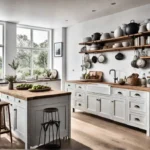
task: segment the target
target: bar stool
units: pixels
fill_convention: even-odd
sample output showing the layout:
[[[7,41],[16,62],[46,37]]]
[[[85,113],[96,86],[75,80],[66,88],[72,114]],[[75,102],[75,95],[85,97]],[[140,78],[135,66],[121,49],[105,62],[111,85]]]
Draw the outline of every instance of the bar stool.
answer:
[[[10,114],[9,103],[2,101],[0,101],[0,136],[1,134],[10,133],[10,138],[12,144],[12,138],[11,125]],[[8,116],[9,129],[6,125],[6,121],[5,119],[6,113],[5,115],[6,109],[7,107],[8,112],[7,110]]]
[[[56,149],[54,148],[59,149],[61,146],[60,131],[60,127],[59,112],[57,108],[47,108],[43,110],[43,124],[42,122],[41,127],[39,141],[39,145],[37,149],[51,149],[49,148]],[[40,145],[40,142],[42,130],[44,130],[44,144],[42,145]],[[46,144],[47,135],[46,137],[47,130],[49,134],[48,140],[49,138],[49,142],[47,143]],[[52,134],[52,138],[51,140],[51,136]]]

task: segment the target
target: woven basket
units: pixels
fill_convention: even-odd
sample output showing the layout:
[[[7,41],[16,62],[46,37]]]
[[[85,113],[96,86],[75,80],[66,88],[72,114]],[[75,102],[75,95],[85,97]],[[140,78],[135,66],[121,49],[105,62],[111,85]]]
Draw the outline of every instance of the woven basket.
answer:
[[[127,84],[133,86],[138,86],[140,83],[140,79],[139,78],[135,78],[131,77],[132,78],[127,78]]]

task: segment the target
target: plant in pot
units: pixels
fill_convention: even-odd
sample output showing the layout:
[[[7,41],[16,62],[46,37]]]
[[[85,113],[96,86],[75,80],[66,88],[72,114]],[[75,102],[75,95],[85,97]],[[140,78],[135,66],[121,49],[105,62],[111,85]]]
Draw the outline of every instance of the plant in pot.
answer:
[[[5,78],[6,81],[8,81],[8,88],[9,90],[13,90],[13,84],[16,80],[16,76],[13,76],[7,75]]]
[[[45,69],[46,77],[46,78],[50,78],[52,73],[51,74],[51,70],[49,69]]]
[[[11,64],[7,64],[15,71],[15,76],[16,74],[16,70],[17,70],[19,66],[19,62],[17,60],[13,60]]]

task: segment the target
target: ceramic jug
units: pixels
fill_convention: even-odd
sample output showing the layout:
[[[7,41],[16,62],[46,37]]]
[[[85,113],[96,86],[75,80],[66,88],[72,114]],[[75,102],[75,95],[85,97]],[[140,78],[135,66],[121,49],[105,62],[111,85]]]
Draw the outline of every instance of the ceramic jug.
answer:
[[[114,37],[117,38],[123,36],[123,29],[122,31],[121,27],[118,27],[114,32]]]
[[[126,27],[127,25],[126,24],[122,24],[121,28],[123,32],[123,35],[126,35]]]

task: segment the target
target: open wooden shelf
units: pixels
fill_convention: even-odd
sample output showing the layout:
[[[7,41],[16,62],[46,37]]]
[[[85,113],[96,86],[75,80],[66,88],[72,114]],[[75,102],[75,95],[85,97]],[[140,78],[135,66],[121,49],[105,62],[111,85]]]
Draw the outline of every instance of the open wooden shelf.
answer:
[[[91,50],[84,52],[78,52],[81,53],[100,53],[107,52],[120,51],[130,50],[137,49],[150,48],[150,45],[145,45],[143,46],[137,46],[123,47],[115,48],[105,49],[95,50]],[[149,57],[150,59],[150,56]]]
[[[150,59],[150,56],[142,56],[139,58],[146,59]]]
[[[104,40],[100,40],[94,41],[83,43],[79,43],[79,45],[91,45],[93,43],[101,43],[114,42],[125,40],[134,38],[135,37],[143,36],[146,35],[150,35],[150,31],[146,31],[146,32],[139,33],[130,35],[123,36],[118,38],[112,38]]]

